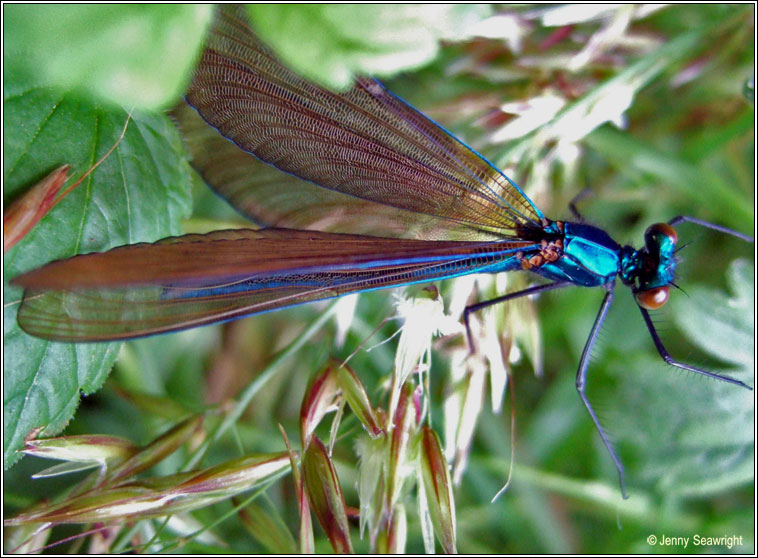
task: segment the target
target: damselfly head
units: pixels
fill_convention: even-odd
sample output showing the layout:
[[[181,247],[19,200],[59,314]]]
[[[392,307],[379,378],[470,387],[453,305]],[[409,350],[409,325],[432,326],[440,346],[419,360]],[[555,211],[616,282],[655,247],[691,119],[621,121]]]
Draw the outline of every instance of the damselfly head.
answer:
[[[649,226],[645,233],[645,246],[642,250],[636,251],[634,256],[628,260],[631,265],[626,268],[627,283],[637,284],[634,288],[634,295],[637,302],[643,309],[652,310],[660,308],[667,302],[669,295],[669,285],[673,284],[676,266],[675,247],[678,239],[677,234],[673,227],[666,223],[657,223]]]

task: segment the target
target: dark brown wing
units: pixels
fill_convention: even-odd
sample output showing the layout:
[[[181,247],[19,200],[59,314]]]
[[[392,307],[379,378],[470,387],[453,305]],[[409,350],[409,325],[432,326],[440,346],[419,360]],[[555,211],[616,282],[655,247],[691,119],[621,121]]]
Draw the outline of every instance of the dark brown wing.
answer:
[[[531,243],[506,241],[492,242],[421,241],[282,229],[223,231],[165,239],[155,244],[139,244],[116,248],[108,252],[83,255],[55,262],[16,278],[12,281],[27,288],[18,316],[19,325],[28,333],[50,339],[68,341],[99,341],[137,337],[192,327],[293,305],[362,291],[435,280],[478,271],[502,271],[521,267],[517,253],[534,248]]]
[[[202,57],[186,97],[206,121],[241,148],[284,171],[319,186],[358,198],[433,218],[438,231],[431,238],[480,238],[484,235],[515,236],[525,227],[540,227],[543,216],[517,186],[474,151],[371,79],[362,79],[347,93],[333,93],[303,79],[280,64],[249,28],[242,7],[226,5],[219,8]],[[222,183],[213,185],[240,209],[265,203],[253,187],[248,191]]]

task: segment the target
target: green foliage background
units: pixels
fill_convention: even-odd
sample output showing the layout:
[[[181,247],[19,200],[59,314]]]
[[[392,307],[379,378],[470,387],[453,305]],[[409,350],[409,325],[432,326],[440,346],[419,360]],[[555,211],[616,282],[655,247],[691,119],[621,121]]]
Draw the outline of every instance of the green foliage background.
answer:
[[[146,444],[185,412],[235,395],[324,309],[311,305],[208,328],[117,345],[63,345],[31,339],[15,326],[15,306],[22,293],[7,283],[14,275],[59,257],[236,222],[237,217],[192,176],[176,131],[158,108],[171,106],[186,83],[209,13],[203,8],[84,6],[51,8],[4,6],[4,199],[6,204],[61,163],[71,163],[78,176],[113,144],[132,105],[135,117],[116,153],[4,257],[4,416],[5,514],[11,514],[68,486],[68,478],[28,481],[40,464],[28,458],[16,463],[23,436],[32,427],[47,426],[47,435],[61,431],[77,410],[65,433],[112,433]],[[284,6],[259,13],[271,40],[310,69],[309,77],[336,86],[353,72],[384,70],[388,87],[469,142],[523,186],[550,218],[570,218],[566,203],[585,187],[594,193],[579,204],[584,217],[622,242],[639,246],[645,226],[684,213],[750,233],[754,229],[755,183],[753,75],[753,6],[673,6],[630,22],[622,41],[580,71],[566,71],[566,59],[580,51],[601,25],[596,21],[575,24],[562,40],[552,34],[566,28],[501,6],[498,12],[529,22],[520,53],[511,52],[502,41],[454,37],[463,21],[487,16],[481,7],[449,20],[438,14],[415,18],[395,40],[387,40],[388,27],[365,25],[358,43],[328,8]],[[754,395],[746,390],[668,368],[657,356],[631,297],[620,288],[591,364],[589,394],[627,466],[630,500],[621,501],[614,468],[574,388],[574,372],[602,295],[598,290],[569,289],[548,294],[537,303],[544,346],[544,377],[536,378],[525,358],[515,365],[516,460],[512,488],[494,505],[488,501],[505,480],[510,463],[510,406],[499,416],[486,406],[479,420],[469,466],[456,493],[459,551],[467,553],[618,552],[692,552],[728,549],[648,545],[647,536],[743,536],[737,552],[754,553]],[[655,318],[668,350],[682,360],[754,382],[754,246],[688,225],[681,226],[680,290]],[[327,326],[277,369],[230,436],[214,444],[209,464],[247,452],[282,450],[278,422],[293,433],[306,380],[331,355],[347,357],[394,309],[388,292],[363,294],[343,348],[335,348],[334,325]],[[545,126],[510,142],[493,141],[500,103],[533,97],[557,87],[570,102],[550,121],[554,134],[544,142]],[[634,92],[623,130],[606,123],[578,140],[578,158],[544,163],[572,130],[564,124],[576,114],[589,114],[619,84]],[[182,552],[273,551],[233,519],[214,528],[215,539],[192,539]],[[393,342],[358,354],[351,364],[379,401],[381,382],[392,369]],[[297,508],[288,478],[269,489],[263,506],[295,532]],[[335,459],[349,505],[355,505],[356,456],[348,442],[338,447]],[[432,371],[432,393],[441,401],[447,377],[443,353]],[[310,59],[313,49],[296,48],[309,27],[327,56]],[[409,516],[409,551],[422,551],[418,522]],[[177,455],[160,465],[156,474],[172,472],[182,458]],[[353,6],[350,18],[372,21],[381,10],[365,13]],[[128,40],[133,34],[144,49],[104,47]],[[44,33],[49,22],[69,21],[61,34]],[[202,525],[220,514],[211,508],[194,514]],[[390,322],[373,339],[388,338],[397,328]],[[177,534],[167,529],[155,545],[165,544]],[[660,42],[648,49],[634,47],[645,38]],[[119,67],[118,93],[107,89]],[[316,548],[328,552],[328,542],[320,536]],[[77,408],[80,390],[88,394]]]

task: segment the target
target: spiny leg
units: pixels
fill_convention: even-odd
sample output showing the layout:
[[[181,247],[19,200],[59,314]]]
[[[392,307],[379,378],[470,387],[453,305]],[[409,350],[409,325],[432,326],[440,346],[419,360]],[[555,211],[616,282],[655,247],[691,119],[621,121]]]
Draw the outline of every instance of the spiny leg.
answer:
[[[572,283],[565,281],[560,281],[552,283],[530,287],[516,292],[507,294],[496,298],[470,305],[465,308],[463,313],[469,350],[470,353],[474,353],[474,344],[469,322],[470,313],[476,312],[490,306],[506,302],[518,298],[572,285]]]
[[[663,360],[669,365],[694,372],[705,376],[737,385],[752,391],[752,388],[741,381],[696,367],[674,360],[664,346],[656,330],[648,311],[641,307],[639,307],[647,327],[657,350]]]
[[[680,362],[673,359],[664,346],[657,332],[650,316],[647,310],[641,307],[640,308],[643,318],[658,352],[663,360],[669,365],[701,374],[716,379],[738,385],[747,389],[751,390],[753,389],[740,381]],[[731,229],[689,216],[677,216],[668,221],[669,225],[675,226],[683,222],[687,222],[724,233],[738,238],[747,242],[754,242],[753,238]]]
[[[629,498],[626,492],[624,468],[620,460],[616,454],[587,397],[585,392],[587,372],[589,366],[591,353],[599,333],[601,327],[606,317],[613,299],[613,292],[614,282],[605,285],[606,293],[583,351],[579,365],[576,378],[576,384],[577,390],[589,413],[618,471],[621,490],[624,499]]]

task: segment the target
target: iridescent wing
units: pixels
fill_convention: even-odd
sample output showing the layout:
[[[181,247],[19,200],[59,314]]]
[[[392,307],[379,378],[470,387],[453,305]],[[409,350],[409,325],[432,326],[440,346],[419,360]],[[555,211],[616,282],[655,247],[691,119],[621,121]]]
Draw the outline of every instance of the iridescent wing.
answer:
[[[318,185],[349,196],[430,217],[441,231],[433,238],[519,237],[523,228],[540,228],[544,217],[518,187],[492,165],[432,121],[370,79],[359,79],[354,88],[344,93],[333,93],[303,79],[280,64],[250,29],[241,6],[225,5],[218,10],[203,54],[186,97],[206,121],[242,149],[288,173]],[[242,210],[265,202],[253,187],[246,192],[222,183],[212,185]],[[259,212],[253,211],[252,217],[260,219]]]
[[[193,108],[183,102],[172,111],[172,116],[181,130],[184,141],[192,157],[192,164],[206,182],[210,185],[244,216],[262,226],[315,230],[403,238],[464,240],[472,234],[466,229],[462,237],[457,238],[450,232],[440,228],[438,219],[409,211],[369,201],[318,186],[277,169],[238,147],[205,122]]]
[[[135,245],[55,262],[14,280],[27,288],[18,319],[24,330],[45,338],[72,341],[120,339],[181,329],[343,294],[450,277],[466,273],[518,269],[523,253],[533,249],[541,237],[543,216],[516,186],[484,159],[373,80],[360,80],[352,90],[338,95],[303,80],[279,64],[251,32],[240,8],[226,5],[219,10],[187,97],[204,119],[246,151],[291,175],[279,185],[268,173],[252,182],[241,174],[253,160],[219,149],[220,164],[206,157],[203,172],[235,206],[260,222],[387,234],[409,238],[385,238],[281,229],[258,231],[230,231],[168,239],[152,245]]]
[[[478,271],[501,271],[520,268],[519,253],[536,248],[534,243],[515,241],[491,241],[475,242],[410,240],[283,229],[233,230],[164,239],[158,243],[129,245],[101,253],[88,254],[54,262],[16,278],[13,282],[26,287],[25,298],[18,314],[18,320],[23,329],[33,335],[60,341],[100,341],[138,337],[202,325],[307,302],[330,298],[349,293],[435,280]]]

